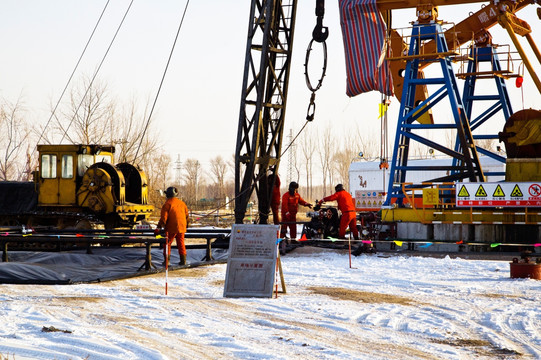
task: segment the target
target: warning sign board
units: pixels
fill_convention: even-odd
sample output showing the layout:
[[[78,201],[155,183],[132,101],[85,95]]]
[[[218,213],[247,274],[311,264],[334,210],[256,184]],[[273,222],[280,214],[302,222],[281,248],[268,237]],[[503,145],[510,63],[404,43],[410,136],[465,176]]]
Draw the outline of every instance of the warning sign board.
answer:
[[[355,190],[355,198],[356,210],[360,211],[368,209],[380,209],[385,199],[383,194],[381,191],[371,190]]]
[[[519,184],[515,184],[515,185],[511,193],[511,198],[522,198],[524,196],[518,185]]]
[[[458,207],[541,207],[541,183],[521,183],[467,183],[457,184],[456,203]]]
[[[470,195],[466,187],[467,186],[462,185],[460,188],[460,191],[458,193],[458,197],[463,198],[469,198],[470,196]]]
[[[436,188],[425,188],[427,189],[423,189],[423,194],[422,192],[423,198],[423,204],[426,205],[438,205],[439,203],[439,190]]]
[[[492,195],[493,197],[500,198],[505,198],[505,194],[501,186],[501,185],[498,184]]]
[[[475,197],[487,197],[487,194],[483,186],[484,185],[479,185],[477,190],[475,194]]]
[[[529,195],[535,197],[540,197],[541,195],[541,186],[538,184],[533,184],[529,186],[528,191]]]
[[[277,255],[277,241],[279,225],[260,225],[234,224],[231,230],[231,234],[225,284],[224,289],[224,297],[272,297]]]

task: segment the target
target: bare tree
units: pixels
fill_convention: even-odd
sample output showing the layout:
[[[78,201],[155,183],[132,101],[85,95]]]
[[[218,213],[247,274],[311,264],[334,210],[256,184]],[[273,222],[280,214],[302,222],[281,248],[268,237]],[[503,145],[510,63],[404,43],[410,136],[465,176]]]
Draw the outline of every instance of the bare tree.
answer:
[[[152,155],[160,150],[158,143],[158,137],[153,129],[153,118],[149,118],[148,110],[149,108],[148,100],[143,111],[139,111],[137,101],[132,99],[128,106],[119,115],[114,125],[111,125],[110,139],[110,143],[116,145],[117,154],[116,157],[119,162],[125,162],[141,164],[147,164],[152,159]]]
[[[354,160],[358,158],[359,150],[359,144],[362,143],[357,137],[356,135],[352,134],[344,139],[342,143],[342,148],[334,153],[333,159],[334,169],[337,174],[338,181],[343,184],[346,189],[350,188],[349,187],[349,169],[351,164]]]
[[[355,151],[355,156],[362,152],[364,159],[368,160],[372,160],[379,159],[381,155],[379,150],[380,146],[379,143],[378,138],[375,134],[371,134],[363,133],[358,129],[355,138],[351,142],[352,146],[352,150]]]
[[[100,144],[109,143],[110,139],[111,125],[114,123],[116,110],[114,101],[110,96],[106,85],[96,80],[92,81],[87,77],[83,77],[79,85],[71,90],[70,97],[70,103],[67,109],[62,112],[60,117],[55,116],[57,129],[62,135],[61,141],[66,138],[72,143],[95,144]]]
[[[410,142],[410,146],[409,159],[426,159],[430,157],[430,149],[425,145],[421,143],[417,142]]]
[[[456,131],[454,131],[450,129],[446,130],[444,135],[445,137],[445,144],[447,148],[454,148],[455,140],[456,142]]]
[[[313,193],[313,157],[317,147],[317,143],[313,134],[311,130],[307,129],[304,133],[301,138],[301,149],[304,161],[305,173],[306,177],[307,195],[308,198],[312,199],[314,194]]]
[[[170,179],[171,157],[169,155],[161,153],[153,156],[144,169],[149,181],[149,193],[150,203],[158,208],[163,200],[159,193],[159,190],[165,190],[169,185],[171,180]]]
[[[229,161],[227,161],[227,166],[229,167],[230,171],[230,173],[233,175],[232,180],[234,184],[235,168],[235,156],[234,152],[231,156]]]
[[[346,148],[336,152],[333,157],[333,161],[334,167],[337,173],[337,181],[343,184],[345,189],[349,189],[349,167],[351,163],[354,158],[350,152]]]
[[[333,178],[332,163],[332,159],[335,149],[335,141],[332,135],[332,131],[330,125],[328,125],[325,130],[318,145],[318,152],[323,178],[323,192],[326,193],[327,191],[327,186],[328,182],[332,185]]]
[[[198,196],[198,188],[201,184],[202,180],[202,174],[203,172],[202,167],[199,161],[195,159],[187,159],[185,162],[183,167],[186,175],[185,188],[187,197],[186,199],[190,204],[195,205],[197,204]]]
[[[484,149],[491,151],[496,151],[496,148],[497,144],[495,140],[496,139],[479,139],[475,141],[476,145]]]
[[[28,178],[29,174],[24,175],[26,162],[24,150],[28,145],[30,130],[28,130],[27,125],[22,116],[23,107],[19,98],[15,103],[10,103],[4,100],[0,107],[0,132],[2,135],[0,138],[0,180],[22,180]]]
[[[224,192],[225,176],[227,172],[227,168],[228,166],[225,160],[219,155],[210,160],[210,170],[213,177],[213,181],[218,190],[218,199],[222,200],[224,196]]]

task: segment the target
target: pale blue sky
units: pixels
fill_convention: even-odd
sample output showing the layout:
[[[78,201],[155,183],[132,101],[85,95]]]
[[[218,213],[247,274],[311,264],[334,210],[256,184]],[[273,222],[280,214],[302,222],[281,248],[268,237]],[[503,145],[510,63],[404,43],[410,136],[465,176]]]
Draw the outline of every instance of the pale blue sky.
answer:
[[[250,0],[223,1],[213,0],[191,1],[155,114],[156,126],[167,151],[175,159],[197,158],[204,164],[219,154],[229,160],[235,149]],[[4,0],[0,2],[2,49],[0,60],[0,95],[12,101],[21,95],[33,123],[45,123],[49,117],[50,104],[56,102],[106,2],[94,0]],[[154,98],[185,3],[181,1],[135,0],[124,27],[118,37],[101,72],[101,78],[118,98],[127,101],[136,95],[142,101]],[[374,92],[350,98],[345,95],[345,67],[337,1],[327,1],[324,24],[330,28],[327,75],[322,88],[317,94],[315,121],[308,127],[321,132],[332,121],[334,134],[338,137],[357,127],[363,129],[363,134],[379,138],[378,102],[381,96]],[[295,134],[304,122],[310,94],[305,85],[303,64],[306,50],[315,21],[315,0],[299,2],[286,121],[286,133],[291,127]],[[91,74],[100,61],[128,4],[128,0],[112,0],[103,23],[78,73]],[[459,23],[468,12],[478,11],[481,3],[462,6],[440,8],[440,19]],[[527,76],[524,84],[525,108],[540,106],[539,94]],[[532,6],[517,13],[534,28],[534,38],[539,39],[541,24]],[[415,10],[411,9],[394,14],[395,26],[406,26],[414,20]],[[514,110],[522,109],[522,94],[514,88],[514,81],[509,84]],[[491,30],[495,42],[501,44],[511,43],[505,32],[497,26]],[[389,133],[394,134],[398,102],[394,99],[389,114]]]

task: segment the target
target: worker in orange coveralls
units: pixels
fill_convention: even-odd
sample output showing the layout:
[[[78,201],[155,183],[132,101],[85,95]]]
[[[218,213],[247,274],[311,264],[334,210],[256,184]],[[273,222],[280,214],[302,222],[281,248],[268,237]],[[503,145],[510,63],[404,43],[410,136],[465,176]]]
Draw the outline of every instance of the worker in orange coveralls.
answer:
[[[342,212],[341,221],[340,219],[339,238],[345,239],[346,228],[349,226],[350,231],[353,233],[354,239],[358,240],[359,238],[358,232],[356,224],[356,215],[354,202],[352,197],[344,188],[342,184],[338,184],[335,188],[335,194],[326,197],[319,201],[320,206],[323,202],[332,201],[337,201],[338,205],[338,209]]]
[[[281,210],[282,222],[290,222],[294,224],[283,224],[281,228],[280,237],[283,238],[286,236],[287,228],[289,225],[291,239],[296,239],[296,224],[293,223],[296,222],[296,215],[298,211],[298,204],[312,208],[312,205],[305,201],[298,193],[298,184],[295,182],[290,182],[288,191],[282,197],[282,203]]]
[[[161,216],[156,229],[154,233],[158,234],[163,227],[166,233],[167,243],[163,250],[164,258],[164,265],[168,266],[170,260],[171,248],[173,240],[176,239],[180,261],[179,265],[186,265],[186,260],[187,254],[185,246],[184,236],[187,228],[189,217],[189,212],[185,203],[177,197],[178,195],[178,190],[174,187],[168,187],[165,193],[167,199],[161,210]]]
[[[273,216],[273,223],[278,226],[280,222],[279,210],[280,202],[280,188],[281,182],[278,174],[275,175],[271,174],[268,177],[268,184],[272,184],[273,179],[275,178],[274,185],[272,189],[272,194],[270,203]]]

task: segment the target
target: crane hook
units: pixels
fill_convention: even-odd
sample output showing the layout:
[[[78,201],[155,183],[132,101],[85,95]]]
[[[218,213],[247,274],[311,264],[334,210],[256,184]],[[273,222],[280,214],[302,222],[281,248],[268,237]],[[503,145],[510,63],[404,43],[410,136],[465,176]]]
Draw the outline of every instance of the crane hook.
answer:
[[[313,30],[312,35],[313,39],[317,42],[323,42],[327,39],[329,34],[328,27],[323,26],[323,19],[325,11],[325,0],[316,0],[316,4],[315,13],[317,17],[316,24]]]

